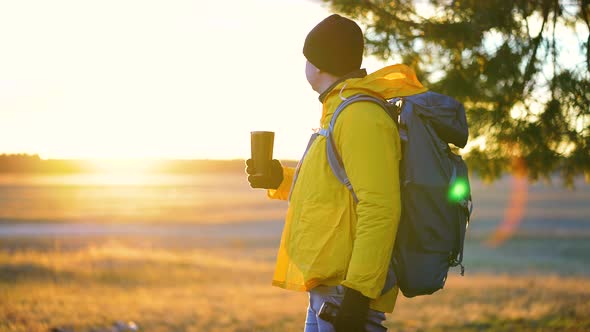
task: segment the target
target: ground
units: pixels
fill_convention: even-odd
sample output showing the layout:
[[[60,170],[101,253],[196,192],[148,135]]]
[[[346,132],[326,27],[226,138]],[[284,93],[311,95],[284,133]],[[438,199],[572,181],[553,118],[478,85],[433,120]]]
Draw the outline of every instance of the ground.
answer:
[[[90,331],[94,328],[111,326],[114,321],[133,321],[144,331],[302,331],[307,302],[307,294],[287,291],[270,286],[275,249],[263,243],[234,242],[204,247],[192,245],[187,238],[167,239],[163,242],[155,240],[128,240],[112,237],[108,239],[79,239],[75,241],[59,240],[12,239],[4,242],[0,254],[0,331],[47,331],[52,327],[69,327],[77,331]],[[450,274],[445,289],[433,295],[409,299],[400,296],[393,314],[388,315],[385,324],[394,331],[590,331],[590,278],[532,274],[513,274],[467,273],[463,278],[455,271]]]

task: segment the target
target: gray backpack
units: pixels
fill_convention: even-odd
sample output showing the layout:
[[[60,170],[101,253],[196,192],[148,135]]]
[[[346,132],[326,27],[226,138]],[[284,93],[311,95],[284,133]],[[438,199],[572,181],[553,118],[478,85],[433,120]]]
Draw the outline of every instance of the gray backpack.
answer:
[[[332,117],[328,130],[321,130],[318,134],[326,137],[328,161],[334,174],[350,191],[354,199],[359,201],[347,176],[332,136],[335,124],[339,116],[350,104],[363,101],[376,103],[383,108],[398,126],[402,147],[402,159],[400,163],[400,184],[402,212],[388,273],[382,294],[397,284],[402,292],[407,297],[430,294],[444,287],[449,267],[461,266],[461,276],[465,272],[462,264],[464,240],[472,209],[472,203],[467,168],[461,157],[450,151],[449,143],[459,147],[464,147],[467,141],[468,131],[465,113],[462,104],[450,97],[432,92],[424,93],[387,101],[370,96],[359,94],[348,98],[341,103]],[[401,107],[396,106],[401,102]]]

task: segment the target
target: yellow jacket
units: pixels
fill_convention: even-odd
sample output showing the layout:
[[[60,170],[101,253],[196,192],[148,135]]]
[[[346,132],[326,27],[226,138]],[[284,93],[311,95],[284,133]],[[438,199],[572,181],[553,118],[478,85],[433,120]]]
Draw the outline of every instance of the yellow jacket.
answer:
[[[385,280],[401,211],[398,168],[401,155],[399,137],[395,123],[378,105],[368,102],[357,102],[349,106],[339,117],[334,129],[334,139],[348,175],[359,201],[355,203],[348,189],[337,180],[328,164],[325,137],[320,136],[314,141],[299,168],[298,177],[292,192],[282,236],[273,279],[273,285],[292,290],[307,291],[320,284],[331,286],[340,284],[359,291],[371,299],[370,308],[385,312],[393,312],[398,290],[397,286],[381,296]],[[420,93],[426,91],[409,67],[402,65],[394,65],[382,69],[363,78],[350,78],[339,84],[328,93],[323,101],[322,128],[328,128],[331,117],[343,98],[359,93],[368,94],[387,99]],[[283,167],[284,179],[279,188],[267,191],[270,198],[287,200],[291,190],[295,169]]]

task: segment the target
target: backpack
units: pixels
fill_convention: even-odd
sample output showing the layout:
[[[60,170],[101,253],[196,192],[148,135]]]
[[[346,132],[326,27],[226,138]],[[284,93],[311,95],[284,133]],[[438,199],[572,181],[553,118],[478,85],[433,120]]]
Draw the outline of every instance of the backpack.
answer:
[[[382,295],[397,284],[405,297],[431,294],[444,287],[449,267],[461,266],[461,275],[465,275],[462,263],[464,240],[473,205],[471,198],[467,166],[460,156],[453,153],[449,147],[449,143],[462,148],[467,143],[468,132],[465,111],[461,103],[448,96],[432,92],[427,92],[419,94],[387,101],[372,96],[359,94],[345,99],[338,107],[333,115],[328,129],[318,133],[327,138],[327,155],[330,166],[334,174],[350,191],[355,201],[358,199],[344,169],[332,135],[337,118],[350,104],[363,101],[376,103],[382,107],[394,121],[398,127],[402,145],[402,158],[400,162],[400,191],[402,207],[400,220],[387,276]]]

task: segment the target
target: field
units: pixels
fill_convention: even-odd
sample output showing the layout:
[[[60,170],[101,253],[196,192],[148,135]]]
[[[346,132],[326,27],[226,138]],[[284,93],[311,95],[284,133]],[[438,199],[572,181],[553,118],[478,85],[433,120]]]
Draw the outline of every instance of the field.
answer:
[[[270,287],[273,266],[285,205],[264,200],[264,194],[243,187],[241,174],[189,180],[152,180],[149,184],[131,181],[106,184],[93,180],[65,179],[4,179],[0,188],[0,331],[46,331],[58,327],[65,331],[109,331],[114,322],[135,322],[140,331],[302,331],[308,295]],[[518,228],[506,242],[491,247],[488,242],[510,205],[510,178],[491,185],[473,181],[477,205],[465,250],[466,275],[461,278],[456,270],[451,272],[445,289],[431,296],[409,299],[400,296],[395,310],[384,324],[394,331],[590,331],[590,265],[587,256],[590,251],[588,200],[590,188],[581,182],[573,193],[555,185],[537,184],[529,187],[525,210]]]
[[[89,331],[93,328],[107,327],[116,321],[133,321],[144,331],[302,331],[307,297],[305,293],[288,292],[270,286],[273,265],[274,249],[237,244],[215,248],[163,248],[155,244],[134,244],[130,241],[94,239],[82,247],[61,249],[57,244],[43,248],[50,243],[12,242],[22,248],[3,252],[0,256],[0,331],[46,331],[51,327],[69,327],[79,331]],[[395,311],[385,323],[394,331],[584,331],[590,329],[590,282],[589,278],[539,275],[471,274],[461,277],[452,273],[444,290],[432,296],[410,299],[400,297]]]

